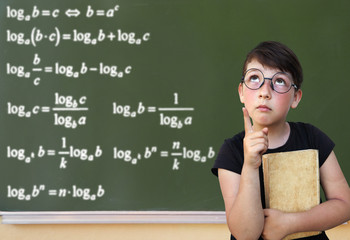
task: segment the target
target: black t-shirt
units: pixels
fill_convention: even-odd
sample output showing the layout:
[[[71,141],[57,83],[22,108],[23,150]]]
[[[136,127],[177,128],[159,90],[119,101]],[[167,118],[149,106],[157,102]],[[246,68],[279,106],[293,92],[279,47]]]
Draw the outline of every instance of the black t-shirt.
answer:
[[[319,167],[321,167],[332,151],[335,145],[333,141],[325,134],[317,128],[309,124],[298,122],[289,122],[290,128],[290,135],[287,141],[283,146],[273,149],[268,149],[266,154],[271,153],[283,152],[300,150],[311,149],[315,149],[319,151]],[[219,168],[228,170],[241,175],[244,160],[243,151],[243,140],[245,135],[244,131],[231,138],[225,140],[219,152],[216,160],[212,169],[212,173],[218,176],[218,170]],[[265,208],[265,203],[264,188],[262,166],[259,169],[260,181],[261,199],[263,208]],[[328,239],[324,233],[315,237],[303,238],[304,239],[320,239],[318,240]],[[230,239],[235,239],[232,235]]]

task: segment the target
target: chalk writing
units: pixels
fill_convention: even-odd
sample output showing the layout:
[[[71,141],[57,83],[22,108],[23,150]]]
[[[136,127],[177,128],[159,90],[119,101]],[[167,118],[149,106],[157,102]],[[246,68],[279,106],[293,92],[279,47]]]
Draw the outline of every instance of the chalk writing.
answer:
[[[11,199],[15,199],[21,201],[30,201],[34,199],[39,197],[44,194],[49,195],[47,196],[54,197],[65,198],[70,196],[72,198],[78,198],[87,201],[87,200],[94,201],[104,196],[105,190],[102,185],[98,185],[96,192],[93,193],[91,188],[83,188],[76,185],[72,185],[72,187],[68,189],[66,188],[61,188],[57,189],[53,188],[46,189],[48,188],[44,183],[39,185],[33,185],[32,189],[28,189],[21,187],[15,187],[11,185],[7,185],[7,198]]]

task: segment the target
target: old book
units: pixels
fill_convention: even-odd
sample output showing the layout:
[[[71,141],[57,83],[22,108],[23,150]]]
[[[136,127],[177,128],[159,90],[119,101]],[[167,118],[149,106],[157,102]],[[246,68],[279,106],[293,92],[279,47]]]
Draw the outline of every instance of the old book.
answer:
[[[299,151],[285,152],[281,153],[265,154],[262,158],[264,181],[266,208],[277,209],[286,212],[299,212],[308,210],[320,203],[319,165],[317,150],[301,150]],[[319,234],[321,232],[303,232],[289,235],[283,239],[286,240],[311,236]]]

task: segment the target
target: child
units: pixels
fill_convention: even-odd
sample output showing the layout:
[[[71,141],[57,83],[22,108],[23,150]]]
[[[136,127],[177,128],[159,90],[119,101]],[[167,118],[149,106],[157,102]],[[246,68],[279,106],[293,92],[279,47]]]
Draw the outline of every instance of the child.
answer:
[[[295,54],[286,46],[277,42],[262,42],[248,54],[244,64],[242,80],[238,88],[240,100],[243,104],[244,131],[225,141],[221,148],[212,170],[214,174],[218,176],[224,201],[228,227],[232,234],[230,239],[280,239],[295,232],[316,231],[322,231],[332,228],[349,220],[350,216],[350,190],[333,151],[334,143],[322,132],[312,125],[299,122],[286,122],[286,117],[290,108],[296,108],[302,97],[301,84],[303,79],[301,66]],[[327,201],[305,212],[295,213],[285,213],[272,209],[265,209],[261,156],[265,153],[272,153],[298,150],[317,149],[319,153],[320,179]],[[328,239],[323,231],[319,236],[308,237],[304,239]]]

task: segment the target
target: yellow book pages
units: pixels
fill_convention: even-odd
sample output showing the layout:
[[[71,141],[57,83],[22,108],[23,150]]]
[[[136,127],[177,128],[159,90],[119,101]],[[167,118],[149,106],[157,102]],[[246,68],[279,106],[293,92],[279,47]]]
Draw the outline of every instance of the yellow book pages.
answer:
[[[308,210],[320,203],[319,165],[317,150],[302,150],[298,151],[286,152],[281,153],[265,154],[262,158],[266,206],[267,208],[276,209],[286,212],[299,212]],[[292,239],[316,235],[321,232],[304,232],[302,233],[297,233],[287,236],[284,240]]]

